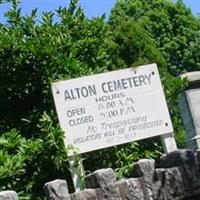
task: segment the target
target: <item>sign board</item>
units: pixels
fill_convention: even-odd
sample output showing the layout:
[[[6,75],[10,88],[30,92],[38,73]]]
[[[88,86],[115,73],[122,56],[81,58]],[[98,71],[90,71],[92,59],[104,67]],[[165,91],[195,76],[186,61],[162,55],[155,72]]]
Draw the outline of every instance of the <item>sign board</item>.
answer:
[[[146,65],[135,68],[131,68],[110,72],[69,80],[56,82],[52,86],[53,95],[61,127],[65,133],[65,145],[72,145],[79,149],[79,153],[83,153],[129,142],[173,132],[173,129],[158,72],[156,64],[152,64],[150,65]]]

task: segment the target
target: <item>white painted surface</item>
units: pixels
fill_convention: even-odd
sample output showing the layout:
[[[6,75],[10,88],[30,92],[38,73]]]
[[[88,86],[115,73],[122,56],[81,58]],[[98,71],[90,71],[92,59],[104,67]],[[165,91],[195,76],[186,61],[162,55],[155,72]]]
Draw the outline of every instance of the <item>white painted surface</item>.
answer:
[[[200,71],[192,71],[194,72],[189,72],[185,73],[180,76],[182,79],[185,78],[186,78],[190,81],[188,82],[195,82],[200,80]]]
[[[177,150],[177,147],[175,139],[173,135],[173,133],[169,133],[167,134],[161,136],[161,137],[163,148],[165,153],[167,153]]]
[[[65,145],[72,145],[77,148],[79,153],[87,152],[129,142],[164,134],[172,133],[173,129],[167,107],[156,64],[152,64],[135,68],[131,68],[90,76],[69,80],[56,82],[52,84],[52,89],[60,124],[65,133]],[[114,88],[115,83],[120,84],[120,87]],[[81,119],[83,123],[78,123]],[[73,154],[72,150],[69,155]]]
[[[84,176],[85,174],[83,166],[81,160],[75,155],[73,155],[68,158],[70,170],[71,174],[74,187],[75,191],[78,192],[76,191],[81,191],[81,176]]]
[[[186,95],[188,102],[190,110],[193,120],[193,121],[195,128],[196,131],[196,135],[200,135],[200,88],[196,89],[194,89],[188,90],[186,91]]]

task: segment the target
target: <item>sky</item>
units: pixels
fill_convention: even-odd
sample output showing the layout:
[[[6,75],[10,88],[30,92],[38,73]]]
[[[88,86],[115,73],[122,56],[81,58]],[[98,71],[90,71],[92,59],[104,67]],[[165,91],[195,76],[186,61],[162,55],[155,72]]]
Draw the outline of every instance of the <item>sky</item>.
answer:
[[[51,11],[56,9],[60,6],[65,7],[69,5],[70,0],[22,0],[20,6],[21,8],[22,6],[22,13],[26,15],[30,13],[32,9],[37,8],[38,8],[38,13],[40,14],[44,11]],[[79,0],[79,4],[84,10],[87,17],[90,18],[100,16],[104,14],[104,12],[108,18],[110,11],[114,5],[116,0]],[[0,5],[0,22],[5,21],[3,14],[7,9],[8,11],[10,3],[2,3],[4,4]]]
[[[116,0],[79,0],[79,4],[84,10],[87,17],[90,18],[100,16],[104,14],[106,14],[107,19],[108,18],[110,11],[114,6]],[[26,15],[30,14],[31,10],[35,8],[38,8],[38,14],[40,14],[40,16],[43,11],[51,11],[56,9],[60,6],[68,6],[70,0],[22,0],[20,6],[22,8],[22,12],[25,16]],[[200,0],[183,0],[183,1],[187,6],[191,8],[193,14],[200,14]],[[5,22],[5,18],[3,14],[4,13],[9,9],[10,3],[4,3],[0,5],[0,23]]]

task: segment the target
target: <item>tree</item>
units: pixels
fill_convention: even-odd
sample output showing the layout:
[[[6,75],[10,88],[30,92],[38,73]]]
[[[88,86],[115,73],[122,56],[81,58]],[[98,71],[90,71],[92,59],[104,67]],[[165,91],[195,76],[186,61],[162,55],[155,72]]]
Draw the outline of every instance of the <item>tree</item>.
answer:
[[[40,118],[44,111],[50,112],[54,109],[51,92],[51,82],[60,79],[67,79],[103,71],[110,65],[111,61],[110,57],[108,53],[107,40],[108,28],[106,23],[104,23],[103,18],[99,18],[91,20],[86,19],[81,9],[75,7],[76,1],[73,0],[69,8],[59,8],[56,13],[60,18],[56,23],[53,18],[55,14],[54,12],[44,13],[41,24],[36,23],[37,10],[33,10],[30,16],[24,17],[20,15],[20,10],[15,3],[12,8],[6,15],[8,18],[8,23],[0,28],[0,94],[1,98],[0,103],[0,133],[5,132],[14,127],[21,130],[24,135],[30,137],[37,132],[36,126]]]
[[[181,0],[179,0],[175,3],[169,0],[118,0],[112,12],[109,20],[110,24],[115,24],[127,16],[132,17],[136,21],[141,24],[148,33],[151,34],[155,41],[157,46],[160,50],[167,62],[167,67],[169,72],[173,75],[178,75],[183,72],[188,71],[199,70],[199,56],[193,56],[192,59],[190,55],[194,53],[193,47],[196,42],[196,38],[198,34],[200,27],[200,21],[199,17],[193,16],[190,9],[185,6]]]
[[[111,24],[110,27],[112,34],[110,37],[112,42],[111,45],[111,49],[115,52],[111,52],[112,60],[115,66],[119,66],[128,67],[134,66],[133,67],[141,65],[141,64],[156,63],[160,66],[164,66],[165,64],[165,60],[162,55],[160,51],[157,49],[156,44],[154,40],[148,33],[138,22],[133,19],[129,17],[125,17],[124,19],[120,21],[119,20],[117,24]]]
[[[22,16],[17,3],[13,1],[11,9],[6,13],[7,19],[7,23],[0,26],[0,116],[0,163],[1,167],[0,180],[0,187],[3,189],[15,189],[19,194],[21,199],[42,199],[43,193],[42,187],[44,183],[56,178],[69,178],[69,172],[67,162],[67,155],[63,140],[63,133],[59,127],[51,92],[51,85],[52,81],[72,78],[103,71],[107,69],[111,62],[111,58],[108,53],[109,49],[107,44],[108,26],[101,17],[91,20],[86,19],[84,14],[81,9],[77,5],[77,1],[73,0],[68,8],[60,8],[56,11],[43,14],[41,22],[37,22],[37,10],[33,10],[30,16]],[[57,21],[53,20],[55,15],[60,16]]]
[[[0,187],[4,189],[11,189],[15,187],[21,198],[30,199],[42,199],[42,184],[55,178],[67,178],[67,163],[66,150],[63,143],[63,133],[60,129],[52,98],[51,89],[52,81],[68,79],[125,67],[134,67],[143,64],[156,62],[158,64],[174,123],[176,132],[182,131],[176,105],[177,95],[183,88],[182,81],[171,76],[166,70],[166,57],[161,47],[157,48],[159,39],[153,37],[151,31],[147,31],[144,22],[146,17],[135,19],[129,16],[121,9],[121,5],[126,6],[123,1],[119,1],[114,10],[108,23],[101,17],[90,20],[85,18],[83,11],[77,5],[77,0],[72,0],[68,8],[60,8],[56,11],[44,13],[40,22],[37,21],[37,10],[33,10],[30,16],[22,16],[16,0],[12,0],[12,9],[6,13],[8,23],[0,25],[0,131]],[[142,157],[156,158],[162,151],[157,141],[146,142],[146,141],[111,148],[85,155],[85,169],[92,170],[102,167],[114,167],[120,177],[128,174],[134,161]],[[198,37],[191,41],[190,48],[194,53],[198,48],[199,40],[199,33],[194,32]],[[193,64],[191,51],[186,52],[189,64]],[[133,1],[133,5],[144,3],[144,1]],[[116,10],[120,12],[119,16],[115,16]],[[58,20],[53,19],[55,15],[59,16]],[[93,160],[97,165],[90,165]],[[195,59],[199,59],[197,53]],[[138,11],[144,12],[140,8]],[[147,17],[152,24],[151,20]]]

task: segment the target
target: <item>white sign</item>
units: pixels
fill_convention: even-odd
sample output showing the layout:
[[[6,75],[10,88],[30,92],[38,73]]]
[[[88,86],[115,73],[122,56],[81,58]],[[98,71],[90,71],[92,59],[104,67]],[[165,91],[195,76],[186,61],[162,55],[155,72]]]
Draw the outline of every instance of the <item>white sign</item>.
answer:
[[[131,68],[110,72],[84,77],[70,80],[55,82],[52,87],[54,99],[61,127],[66,134],[65,137],[65,144],[68,145],[70,144],[79,149],[79,153],[87,152],[108,147],[155,136],[173,132],[173,129],[168,111],[156,64],[152,64],[135,68]]]

